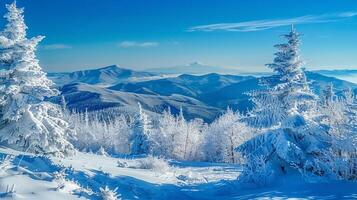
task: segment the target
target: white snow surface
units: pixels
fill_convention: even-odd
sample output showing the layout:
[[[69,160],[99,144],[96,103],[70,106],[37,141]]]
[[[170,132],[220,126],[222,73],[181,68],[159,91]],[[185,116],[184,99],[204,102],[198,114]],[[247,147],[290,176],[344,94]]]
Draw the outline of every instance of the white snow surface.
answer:
[[[170,169],[160,170],[160,166],[152,169],[141,169],[139,163],[148,158],[115,158],[108,156],[77,152],[75,156],[65,158],[41,157],[0,147],[0,199],[34,199],[38,200],[79,199],[103,199],[102,192],[105,187],[112,191],[116,191],[119,199],[352,199],[357,198],[357,183],[349,182],[330,182],[326,181],[317,183],[304,183],[301,179],[294,177],[285,177],[274,186],[258,188],[239,184],[236,180],[240,173],[241,167],[236,165],[196,162],[189,162],[169,161]],[[14,191],[6,193],[7,187],[11,188],[14,184]]]

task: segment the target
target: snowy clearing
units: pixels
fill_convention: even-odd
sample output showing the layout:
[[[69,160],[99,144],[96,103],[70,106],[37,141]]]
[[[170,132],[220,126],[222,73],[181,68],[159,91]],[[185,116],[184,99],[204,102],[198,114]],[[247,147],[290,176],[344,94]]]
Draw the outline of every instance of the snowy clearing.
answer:
[[[11,157],[9,166],[0,165],[0,197],[6,199],[101,199],[100,188],[106,186],[113,190],[117,187],[117,192],[122,199],[348,199],[357,198],[357,183],[343,183],[339,182],[313,183],[307,184],[299,181],[295,182],[288,178],[282,179],[280,184],[272,188],[250,188],[246,186],[239,185],[236,180],[240,173],[240,167],[236,165],[220,164],[197,162],[186,162],[170,161],[170,169],[166,171],[151,169],[136,169],[132,167],[139,163],[143,158],[128,159],[116,158],[88,153],[77,152],[75,156],[63,159],[59,158],[53,158],[37,157],[30,154],[26,154],[8,149],[0,148],[0,156],[3,161],[6,156]],[[61,170],[65,174],[62,181],[57,175]],[[6,188],[14,186],[14,193],[6,192]],[[127,162],[129,167],[121,167],[118,163]]]

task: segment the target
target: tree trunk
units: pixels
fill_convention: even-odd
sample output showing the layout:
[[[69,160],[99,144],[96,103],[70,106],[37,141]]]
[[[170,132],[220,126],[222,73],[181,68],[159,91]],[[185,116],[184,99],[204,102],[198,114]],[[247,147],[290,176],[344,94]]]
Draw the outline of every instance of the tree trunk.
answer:
[[[188,142],[189,132],[188,134],[188,130],[186,127],[186,136],[185,140],[184,153],[184,160],[186,160],[187,150]]]
[[[230,152],[231,156],[230,154],[231,158],[231,162],[234,163],[235,163],[234,154],[234,149],[233,136],[234,134],[232,129],[230,137]]]

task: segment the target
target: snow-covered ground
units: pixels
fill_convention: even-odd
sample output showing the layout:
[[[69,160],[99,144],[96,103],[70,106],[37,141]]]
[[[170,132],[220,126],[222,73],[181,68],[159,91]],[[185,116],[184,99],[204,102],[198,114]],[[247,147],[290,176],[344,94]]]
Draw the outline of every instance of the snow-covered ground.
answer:
[[[165,166],[165,162],[159,159],[149,158],[124,159],[88,153],[78,153],[74,156],[69,158],[55,158],[37,157],[33,155],[19,152],[8,149],[0,148],[0,198],[9,199],[34,199],[38,200],[79,199],[102,199],[100,189],[107,186],[112,190],[116,189],[122,199],[350,199],[357,198],[357,183],[338,182],[312,183],[307,184],[297,179],[287,178],[280,183],[273,187],[252,188],[238,184],[236,180],[240,173],[240,167],[236,165],[204,163],[200,162],[184,162],[170,161],[169,166]]]
[[[0,155],[2,162],[0,169],[0,197],[7,199],[75,199],[79,198],[88,199],[100,199],[100,188],[107,186],[112,189],[118,188],[117,191],[123,199],[168,199],[177,198],[190,199],[194,197],[196,193],[200,193],[200,185],[208,185],[236,179],[240,172],[239,166],[231,166],[222,164],[170,162],[170,167],[167,168],[159,163],[148,169],[140,169],[145,167],[141,161],[147,158],[142,158],[132,159],[116,158],[100,155],[78,152],[75,156],[67,158],[55,158],[37,157],[33,155],[1,148]],[[7,186],[11,189],[14,184],[14,194],[5,194]],[[63,170],[65,180],[61,180],[55,177]],[[5,166],[8,161],[9,165]]]

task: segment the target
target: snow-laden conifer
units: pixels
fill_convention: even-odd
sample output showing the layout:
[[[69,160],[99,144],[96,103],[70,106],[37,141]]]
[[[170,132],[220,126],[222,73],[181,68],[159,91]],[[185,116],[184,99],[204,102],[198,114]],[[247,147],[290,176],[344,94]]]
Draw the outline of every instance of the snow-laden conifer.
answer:
[[[139,111],[139,113],[135,120],[132,135],[130,140],[131,142],[131,153],[135,155],[146,154],[150,153],[150,137],[152,133],[153,130],[152,123],[149,118],[149,117],[145,112],[142,107],[140,103],[138,103]]]
[[[281,174],[288,173],[291,169],[304,170],[317,175],[332,175],[333,173],[330,160],[332,139],[328,133],[328,128],[320,125],[317,119],[319,115],[316,111],[317,98],[312,92],[309,87],[302,67],[303,63],[300,58],[299,51],[300,35],[293,26],[289,34],[282,35],[288,42],[274,46],[279,50],[275,55],[274,62],[266,65],[275,72],[275,75],[265,78],[265,82],[266,89],[253,92],[252,97],[255,107],[248,119],[249,123],[257,128],[261,128],[262,133],[238,147],[238,149],[247,159],[250,164],[256,162],[255,158],[259,157],[263,159],[265,163],[264,167],[269,167],[275,174]],[[258,170],[257,172],[266,172],[266,170]]]
[[[310,115],[316,103],[316,97],[310,89],[303,68],[303,62],[300,57],[299,51],[300,39],[300,35],[292,25],[290,33],[281,36],[288,41],[286,43],[275,45],[278,50],[275,54],[274,62],[266,65],[266,66],[274,71],[275,75],[265,78],[262,83],[267,89],[263,90],[252,92],[252,99],[256,106],[254,112],[255,112],[252,122],[257,126],[267,127],[281,124],[281,126],[302,125],[303,121],[302,116]],[[282,124],[283,123],[290,123],[288,124]]]
[[[69,131],[67,122],[63,120],[61,109],[56,105],[44,101],[46,97],[50,97],[58,94],[57,90],[53,89],[53,84],[46,76],[39,65],[39,61],[36,59],[35,52],[38,44],[44,37],[40,36],[28,39],[26,35],[27,26],[25,25],[23,13],[23,8],[17,8],[16,2],[6,6],[8,12],[5,16],[7,23],[5,29],[0,35],[0,136],[1,142],[16,149],[36,153],[63,155],[73,153],[73,146],[65,139]]]

